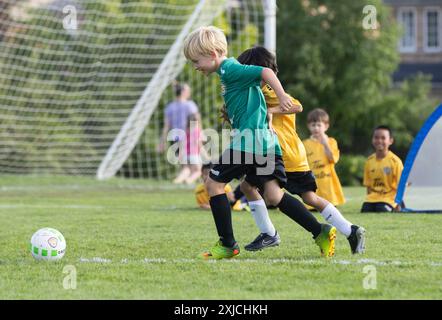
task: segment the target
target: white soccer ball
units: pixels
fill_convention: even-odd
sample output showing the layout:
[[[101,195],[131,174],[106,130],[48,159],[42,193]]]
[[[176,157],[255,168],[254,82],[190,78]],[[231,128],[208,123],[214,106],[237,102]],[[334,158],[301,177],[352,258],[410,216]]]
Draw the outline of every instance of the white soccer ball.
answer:
[[[31,239],[30,245],[30,249],[32,254],[35,259],[40,260],[49,260],[53,261],[60,260],[64,256],[66,248],[66,243],[65,239],[61,233],[57,230],[52,228],[43,228],[34,233]]]

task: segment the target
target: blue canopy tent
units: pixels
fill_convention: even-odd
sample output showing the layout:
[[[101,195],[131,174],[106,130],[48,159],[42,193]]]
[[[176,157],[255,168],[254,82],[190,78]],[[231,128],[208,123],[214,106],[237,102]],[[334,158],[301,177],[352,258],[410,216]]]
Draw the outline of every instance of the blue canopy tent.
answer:
[[[404,204],[403,211],[408,212],[437,213],[442,213],[442,105],[441,103],[425,122],[412,144],[406,159],[400,181],[395,201]]]

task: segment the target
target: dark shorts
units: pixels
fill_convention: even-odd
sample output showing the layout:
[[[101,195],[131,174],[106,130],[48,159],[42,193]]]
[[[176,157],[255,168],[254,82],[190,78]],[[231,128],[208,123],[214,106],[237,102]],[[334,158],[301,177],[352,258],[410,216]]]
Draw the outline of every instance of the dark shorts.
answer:
[[[250,184],[264,191],[264,184],[268,181],[276,179],[282,189],[286,185],[287,179],[283,162],[282,157],[277,155],[271,155],[265,156],[227,149],[221,156],[218,163],[210,170],[210,178],[217,182],[228,183],[234,179],[239,179],[245,175],[245,180]]]
[[[389,204],[384,202],[364,202],[362,206],[361,211],[362,213],[371,212],[391,212],[393,211],[393,207]]]
[[[286,172],[287,180],[286,184],[285,189],[292,194],[301,196],[301,194],[309,191],[316,192],[317,186],[314,175],[313,175],[312,171],[307,171],[303,172]]]

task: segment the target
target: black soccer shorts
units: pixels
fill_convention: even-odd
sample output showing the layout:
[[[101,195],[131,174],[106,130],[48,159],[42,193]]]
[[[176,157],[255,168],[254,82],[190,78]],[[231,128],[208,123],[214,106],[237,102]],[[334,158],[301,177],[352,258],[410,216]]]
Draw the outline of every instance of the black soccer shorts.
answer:
[[[312,171],[306,171],[302,172],[286,172],[287,179],[287,183],[285,189],[292,194],[301,196],[301,194],[309,191],[316,192],[317,186],[314,175],[313,175]]]
[[[280,187],[284,187],[287,181],[283,161],[281,156],[271,154],[264,156],[230,149],[226,149],[223,153],[220,158],[218,163],[210,170],[210,178],[217,182],[228,183],[234,179],[239,179],[243,176],[246,176],[245,180],[250,184],[258,188],[263,191],[265,182],[276,179],[280,186]]]

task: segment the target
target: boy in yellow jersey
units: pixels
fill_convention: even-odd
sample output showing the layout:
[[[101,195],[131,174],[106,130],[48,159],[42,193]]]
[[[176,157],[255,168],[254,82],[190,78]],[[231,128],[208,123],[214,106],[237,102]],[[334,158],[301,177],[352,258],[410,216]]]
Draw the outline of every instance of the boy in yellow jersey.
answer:
[[[203,183],[197,185],[194,191],[195,196],[198,206],[202,209],[206,209],[210,210],[210,198],[206,188],[204,184],[209,176],[209,173],[213,166],[213,164],[209,163],[207,164],[203,164],[201,171],[201,175]],[[231,185],[226,183],[225,189],[228,199],[234,211],[243,211],[241,210],[251,211],[247,204],[245,197],[241,197],[241,193],[237,190],[233,191]]]
[[[394,141],[391,130],[388,126],[381,126],[375,128],[372,139],[372,143],[375,150],[375,153],[368,157],[365,165],[363,185],[367,187],[367,195],[365,201],[362,206],[361,212],[383,212],[400,211],[400,205],[395,203],[395,198],[401,174],[403,169],[403,165],[401,159],[389,150]]]
[[[344,194],[338,177],[335,170],[335,165],[339,159],[339,151],[337,143],[335,139],[326,135],[329,125],[329,116],[325,110],[317,108],[308,113],[307,117],[308,127],[311,134],[310,138],[303,141],[307,154],[307,159],[315,177],[318,188],[316,192],[317,195],[327,200],[335,206],[345,203]]]
[[[281,111],[278,99],[272,88],[268,85],[263,85],[262,89],[266,102],[268,111],[272,119],[272,127],[278,138],[282,151],[284,164],[286,169],[287,181],[285,189],[291,193],[301,196],[304,202],[316,208],[327,221],[345,235],[349,241],[352,253],[362,253],[365,249],[365,230],[361,227],[353,225],[344,218],[341,214],[331,203],[315,194],[316,188],[315,178],[310,170],[305,148],[296,132],[295,116],[294,112],[302,112],[302,105],[298,100],[292,97],[293,104],[298,107],[286,112]],[[246,51],[238,57],[238,61],[244,64],[252,64],[271,68],[277,73],[277,66],[274,55],[266,49],[262,47],[255,47]],[[256,239],[245,247],[246,250],[254,251],[263,249],[271,245],[267,245],[277,241],[276,237],[265,233],[265,226],[260,226],[261,219],[254,219],[262,233]],[[252,196],[256,190],[244,181],[241,186],[246,196]]]

